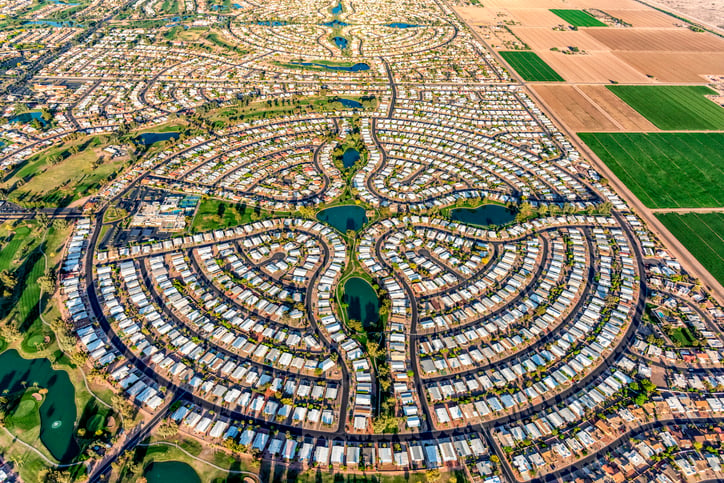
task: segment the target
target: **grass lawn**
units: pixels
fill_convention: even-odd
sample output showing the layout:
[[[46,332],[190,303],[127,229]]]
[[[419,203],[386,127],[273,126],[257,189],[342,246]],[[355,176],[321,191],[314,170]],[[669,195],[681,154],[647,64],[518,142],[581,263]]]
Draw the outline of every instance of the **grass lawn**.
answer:
[[[610,85],[606,87],[659,128],[663,130],[724,130],[724,109],[704,96],[715,94],[713,90],[705,86],[640,86]]]
[[[659,213],[657,217],[666,227],[719,282],[724,284],[724,213]]]
[[[538,55],[533,52],[527,51],[501,51],[500,54],[511,67],[516,70],[521,77],[526,81],[563,81],[564,79],[541,59]]]
[[[106,179],[113,173],[121,169],[124,164],[124,161],[112,161],[108,160],[95,168],[93,164],[98,158],[93,150],[88,149],[74,155],[55,165],[50,165],[42,172],[32,177],[28,182],[14,190],[10,195],[10,200],[23,201],[40,201],[44,204],[63,206],[74,200],[90,194]]]
[[[579,136],[631,191],[649,208],[709,207],[724,206],[724,133],[579,133]]]
[[[679,346],[684,347],[691,347],[700,345],[695,341],[694,337],[691,333],[688,328],[681,327],[677,327],[670,331],[669,335],[674,342],[678,343]]]
[[[550,11],[571,25],[577,27],[606,27],[607,25],[586,12],[581,10],[571,9],[551,9]]]
[[[227,202],[215,199],[202,199],[196,213],[191,226],[191,232],[195,233],[236,226],[252,222],[252,215],[255,211],[260,215],[266,214],[263,210],[259,210],[242,203],[235,203]]]

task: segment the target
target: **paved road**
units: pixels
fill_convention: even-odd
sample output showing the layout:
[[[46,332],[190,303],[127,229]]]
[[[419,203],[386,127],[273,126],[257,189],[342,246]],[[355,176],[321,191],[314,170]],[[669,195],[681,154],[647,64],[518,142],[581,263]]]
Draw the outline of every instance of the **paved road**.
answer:
[[[137,444],[146,439],[161,420],[168,415],[168,410],[175,402],[180,400],[184,395],[183,390],[171,395],[165,405],[160,408],[149,422],[144,424],[142,423],[130,430],[123,443],[116,452],[106,455],[91,471],[89,475],[89,483],[96,483],[101,481],[101,477],[110,472],[112,463],[116,458],[127,450],[134,448]]]

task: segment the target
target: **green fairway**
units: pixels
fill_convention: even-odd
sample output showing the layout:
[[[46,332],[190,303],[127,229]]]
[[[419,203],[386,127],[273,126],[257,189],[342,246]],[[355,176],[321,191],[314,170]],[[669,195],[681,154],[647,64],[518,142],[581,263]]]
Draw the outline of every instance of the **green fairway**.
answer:
[[[586,12],[581,10],[571,9],[551,9],[550,11],[571,25],[577,27],[606,27],[607,25]]]
[[[647,207],[654,208],[709,207],[724,206],[724,133],[578,133],[580,137],[613,172]]]
[[[667,228],[699,261],[720,283],[724,284],[724,213],[688,213],[684,214],[674,213],[661,213],[655,215]]]
[[[563,81],[564,79],[542,60],[538,55],[533,52],[527,51],[501,51],[500,54],[518,73],[525,81]]]
[[[8,227],[8,231],[0,230],[0,234],[10,239],[6,244],[0,244],[0,271],[10,269],[12,264],[16,257],[21,247],[26,240],[27,236],[32,232],[28,226],[20,226],[15,229],[13,234],[12,228]]]
[[[607,88],[662,130],[724,130],[724,109],[704,96],[717,93],[706,86],[638,86],[612,85]]]

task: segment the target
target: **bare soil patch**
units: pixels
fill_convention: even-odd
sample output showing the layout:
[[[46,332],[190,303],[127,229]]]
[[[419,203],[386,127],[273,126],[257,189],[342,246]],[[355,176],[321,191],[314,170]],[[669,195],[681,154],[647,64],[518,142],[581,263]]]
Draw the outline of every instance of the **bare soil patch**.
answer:
[[[618,127],[581,94],[574,86],[564,85],[560,86],[542,85],[530,86],[561,122],[565,124],[568,129],[574,132],[585,131],[620,131]]]
[[[578,86],[579,89],[610,116],[614,119],[628,131],[659,131],[656,127],[603,85],[588,85],[586,86]]]
[[[532,87],[536,93],[565,125],[573,132],[581,132],[585,131],[594,132],[600,131],[609,132],[633,130],[634,131],[657,131],[657,128],[613,94],[603,86],[537,85]]]

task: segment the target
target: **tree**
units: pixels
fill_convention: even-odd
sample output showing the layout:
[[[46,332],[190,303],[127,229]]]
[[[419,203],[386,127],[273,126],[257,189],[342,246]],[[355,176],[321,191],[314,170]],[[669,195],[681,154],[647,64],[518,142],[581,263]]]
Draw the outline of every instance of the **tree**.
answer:
[[[0,286],[2,289],[2,293],[3,297],[9,297],[12,293],[15,288],[17,282],[16,278],[14,274],[7,270],[2,270],[0,273]]]
[[[125,426],[130,424],[136,413],[136,408],[126,399],[120,395],[116,395],[112,398],[111,402],[113,409],[122,416],[124,428]]]
[[[40,288],[44,293],[51,294],[55,292],[55,281],[49,276],[45,275],[37,278],[37,283]]]
[[[162,438],[166,439],[170,438],[174,436],[178,433],[178,425],[173,421],[167,419],[160,425],[157,431],[158,436]]]

